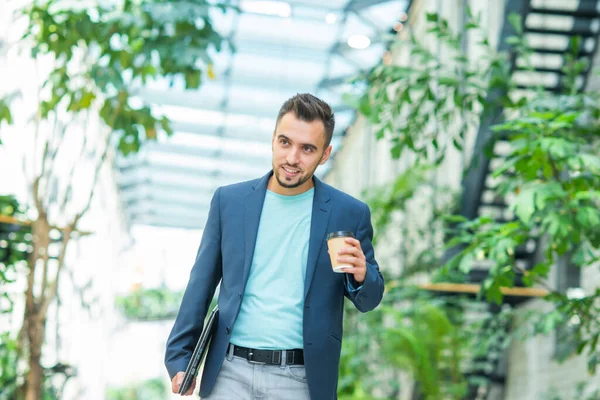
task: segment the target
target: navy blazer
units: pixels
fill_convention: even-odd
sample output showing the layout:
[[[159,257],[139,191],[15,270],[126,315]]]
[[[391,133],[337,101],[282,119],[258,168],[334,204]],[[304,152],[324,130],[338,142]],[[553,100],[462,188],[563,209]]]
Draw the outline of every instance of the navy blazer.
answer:
[[[314,176],[314,195],[304,294],[303,334],[305,367],[311,400],[327,400],[336,399],[339,363],[342,337],[344,296],[348,297],[361,312],[371,311],[381,302],[384,289],[384,281],[374,257],[372,242],[373,231],[368,205],[322,182]],[[179,312],[167,342],[165,363],[171,379],[180,371],[185,371],[197,340],[203,327],[203,321],[217,286],[221,282],[218,300],[219,312],[217,327],[206,358],[201,381],[200,396],[205,397],[210,393],[226,355],[231,332],[239,312],[252,261],[261,213],[271,171],[262,178],[218,188],[213,196],[206,225]],[[347,275],[333,272],[325,238],[329,231],[352,231],[360,242],[367,261],[366,279],[358,291],[348,291],[346,285]]]

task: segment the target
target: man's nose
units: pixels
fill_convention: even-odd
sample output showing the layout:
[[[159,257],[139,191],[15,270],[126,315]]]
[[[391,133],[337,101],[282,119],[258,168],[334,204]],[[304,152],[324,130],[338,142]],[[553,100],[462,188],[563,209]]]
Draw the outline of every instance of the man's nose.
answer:
[[[295,148],[292,149],[291,148],[287,155],[286,160],[290,165],[296,165],[299,161],[299,150]]]

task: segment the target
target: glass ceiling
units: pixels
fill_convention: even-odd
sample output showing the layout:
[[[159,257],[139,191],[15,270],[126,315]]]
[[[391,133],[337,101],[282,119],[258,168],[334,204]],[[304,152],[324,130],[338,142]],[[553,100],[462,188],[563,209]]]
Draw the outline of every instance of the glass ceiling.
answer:
[[[336,128],[332,142],[334,154],[339,149],[345,130],[353,122],[354,112],[342,103],[342,94],[348,90],[347,79],[376,65],[388,46],[394,24],[405,20],[409,0],[384,1],[378,0],[295,0],[291,1],[240,1],[235,3],[241,11],[212,8],[210,15],[214,28],[234,46],[225,45],[221,52],[210,54],[214,65],[215,79],[205,79],[198,90],[185,90],[183,81],[152,83],[139,91],[139,100],[152,106],[153,110],[170,118],[174,129],[174,135],[158,142],[147,143],[137,156],[117,159],[118,178],[126,214],[133,224],[203,229],[212,195],[218,186],[264,176],[271,168],[271,138],[277,113],[284,101],[297,93],[310,92],[330,103],[336,115]],[[331,162],[317,169],[317,176],[324,176]]]

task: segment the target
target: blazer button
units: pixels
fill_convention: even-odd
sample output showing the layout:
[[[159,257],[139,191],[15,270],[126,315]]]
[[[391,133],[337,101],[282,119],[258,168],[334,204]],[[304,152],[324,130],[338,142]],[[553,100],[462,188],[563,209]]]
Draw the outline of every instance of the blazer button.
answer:
[[[229,327],[226,327],[226,333],[228,336],[231,332],[231,331]]]

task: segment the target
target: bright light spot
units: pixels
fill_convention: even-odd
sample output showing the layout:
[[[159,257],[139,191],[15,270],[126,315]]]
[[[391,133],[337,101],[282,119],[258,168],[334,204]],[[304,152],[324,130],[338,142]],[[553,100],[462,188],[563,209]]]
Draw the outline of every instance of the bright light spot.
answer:
[[[356,49],[366,49],[371,43],[370,39],[366,36],[362,35],[353,35],[348,38],[348,45],[353,48]]]
[[[337,21],[337,17],[336,14],[332,13],[328,13],[326,16],[326,22],[329,24],[333,24]]]
[[[585,297],[585,293],[583,289],[581,288],[568,288],[566,292],[567,298],[572,299],[581,299]]]
[[[284,2],[276,1],[243,1],[240,6],[241,10],[245,12],[262,14],[267,15],[273,15],[283,17],[291,17],[291,7],[288,3]]]
[[[407,13],[403,12],[400,15],[400,21],[405,21],[409,18],[408,17]]]

